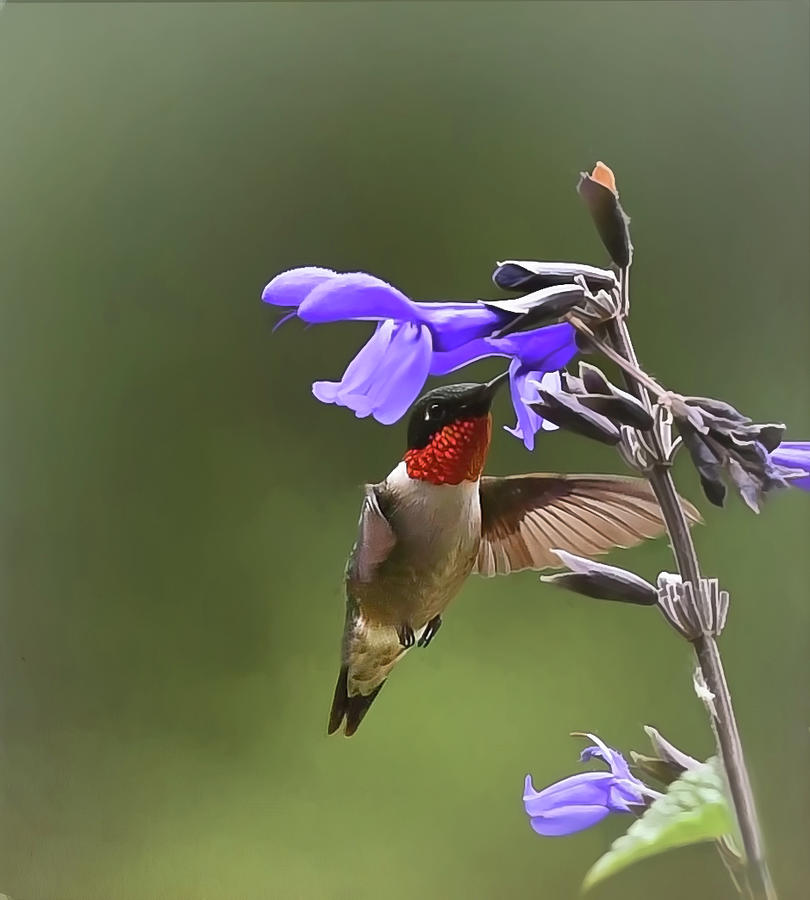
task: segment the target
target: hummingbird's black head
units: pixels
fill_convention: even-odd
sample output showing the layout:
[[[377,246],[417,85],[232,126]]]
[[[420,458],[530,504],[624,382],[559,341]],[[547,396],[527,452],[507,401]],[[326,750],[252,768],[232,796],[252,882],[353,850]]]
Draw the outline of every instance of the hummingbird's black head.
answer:
[[[497,390],[506,378],[508,373],[504,373],[488,383],[465,383],[442,386],[429,391],[417,400],[412,409],[408,426],[407,438],[409,450],[420,450],[426,447],[437,434],[447,427],[459,422],[464,422],[479,419],[488,416],[493,398]]]

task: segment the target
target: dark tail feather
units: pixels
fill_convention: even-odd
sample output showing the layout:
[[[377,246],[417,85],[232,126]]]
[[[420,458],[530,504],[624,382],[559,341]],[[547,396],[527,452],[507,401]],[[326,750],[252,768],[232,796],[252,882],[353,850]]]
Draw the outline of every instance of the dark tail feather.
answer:
[[[348,697],[348,666],[343,666],[340,671],[336,686],[328,724],[328,734],[332,734],[339,729],[345,718],[345,736],[350,736],[354,734],[366,713],[384,684],[384,681],[374,689],[372,693],[366,696],[360,695]]]
[[[342,666],[338,678],[335,690],[329,719],[328,730],[328,734],[333,734],[340,726],[346,714],[348,703],[348,693],[347,688],[348,670],[348,666]]]

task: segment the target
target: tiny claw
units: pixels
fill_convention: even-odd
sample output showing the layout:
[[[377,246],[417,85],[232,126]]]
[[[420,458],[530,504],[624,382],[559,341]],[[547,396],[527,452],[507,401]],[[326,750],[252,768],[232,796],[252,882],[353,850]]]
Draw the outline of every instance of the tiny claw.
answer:
[[[418,647],[425,648],[430,644],[438,631],[442,623],[441,615],[437,615],[429,621],[422,635],[417,643]]]
[[[413,629],[407,624],[401,624],[397,630],[400,643],[403,648],[407,649],[413,646],[415,642],[415,635]]]

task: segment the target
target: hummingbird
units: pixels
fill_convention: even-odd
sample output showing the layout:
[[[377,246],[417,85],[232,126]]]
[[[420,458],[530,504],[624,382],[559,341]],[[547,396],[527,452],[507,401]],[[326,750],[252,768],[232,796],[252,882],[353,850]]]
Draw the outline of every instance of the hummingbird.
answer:
[[[428,647],[442,624],[442,614],[472,572],[486,577],[522,571],[561,567],[553,549],[591,557],[617,547],[629,547],[665,531],[660,509],[648,482],[638,478],[609,475],[573,475],[538,473],[501,477],[483,476],[492,432],[491,403],[507,372],[490,382],[447,385],[429,391],[414,403],[407,427],[407,451],[383,482],[365,485],[357,535],[345,572],[346,610],[340,669],[328,723],[329,735],[343,726],[346,737],[353,735],[394,667],[414,645]]]

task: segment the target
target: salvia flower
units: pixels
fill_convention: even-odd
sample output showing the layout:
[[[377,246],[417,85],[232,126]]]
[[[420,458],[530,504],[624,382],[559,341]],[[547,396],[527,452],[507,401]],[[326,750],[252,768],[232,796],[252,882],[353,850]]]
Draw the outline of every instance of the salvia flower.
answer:
[[[559,390],[560,384],[559,370],[576,354],[575,332],[566,322],[499,338],[485,338],[470,342],[454,351],[434,354],[429,374],[436,375],[447,374],[478,360],[491,356],[502,356],[511,359],[509,370],[510,396],[518,420],[513,428],[505,427],[506,431],[523,441],[528,450],[533,450],[535,434],[540,430],[556,430],[558,426],[534,411],[530,406],[540,399],[539,389]]]
[[[515,317],[512,313],[475,302],[415,302],[391,285],[365,272],[339,273],[321,267],[303,267],[280,273],[264,288],[263,301],[286,309],[309,325],[342,321],[377,321],[376,331],[353,359],[339,382],[321,381],[313,383],[313,392],[319,400],[351,408],[358,417],[373,416],[377,421],[389,425],[402,417],[421,391],[428,376],[447,374],[478,360],[495,355],[510,358],[511,394],[519,422],[512,431],[531,449],[536,431],[543,426],[541,418],[526,408],[523,395],[533,396],[526,383],[564,367],[577,351],[574,330],[567,322],[499,338],[490,337]]]
[[[785,474],[785,479],[789,485],[802,488],[810,491],[810,442],[781,442],[770,454],[770,461],[776,465],[793,471]]]
[[[534,437],[539,430],[557,430],[559,426],[544,418],[534,411],[532,404],[540,401],[540,389],[555,391],[560,389],[560,375],[558,371],[550,371],[543,374],[526,368],[516,357],[510,365],[510,390],[512,401],[517,417],[516,425],[512,428],[504,425],[504,430],[521,440],[529,451],[534,450]]]
[[[537,792],[533,787],[531,776],[526,776],[523,800],[526,812],[530,819],[531,826],[536,833],[546,836],[561,836],[575,833],[596,824],[612,812],[631,812],[633,806],[645,806],[645,795],[652,793],[643,783],[631,774],[627,763],[619,752],[610,748],[593,734],[586,734],[595,743],[581,752],[580,761],[599,759],[609,766],[610,772],[589,771],[570,776]]]

